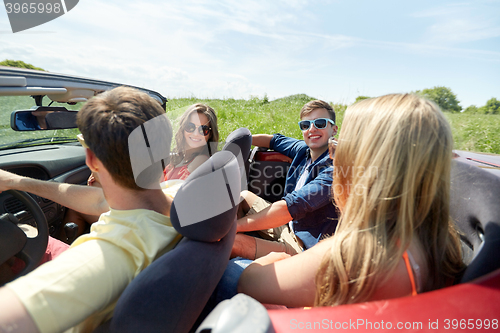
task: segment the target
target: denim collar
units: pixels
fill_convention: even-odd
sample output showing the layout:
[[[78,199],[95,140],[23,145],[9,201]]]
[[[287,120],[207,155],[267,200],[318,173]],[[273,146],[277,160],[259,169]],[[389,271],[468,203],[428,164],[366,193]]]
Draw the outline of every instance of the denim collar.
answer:
[[[318,164],[323,164],[327,163],[329,159],[331,160],[329,156],[329,151],[328,149],[314,161],[312,161],[311,166],[312,167]],[[306,154],[307,159],[311,158],[311,149],[307,147]]]

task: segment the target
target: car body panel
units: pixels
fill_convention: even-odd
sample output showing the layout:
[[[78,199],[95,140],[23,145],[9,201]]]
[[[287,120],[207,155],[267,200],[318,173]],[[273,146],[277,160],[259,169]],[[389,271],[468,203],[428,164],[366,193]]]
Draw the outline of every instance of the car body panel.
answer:
[[[500,155],[496,154],[480,153],[466,151],[456,150],[454,151],[455,155],[454,156],[456,160],[465,162],[465,163],[473,165],[479,167],[500,177]]]
[[[276,333],[296,332],[302,330],[309,332],[323,332],[327,330],[340,330],[344,332],[373,332],[401,330],[408,332],[435,331],[440,332],[448,330],[473,332],[483,329],[488,320],[491,331],[498,330],[500,317],[500,269],[470,283],[461,284],[439,290],[408,297],[366,303],[309,309],[267,310]],[[496,319],[496,327],[491,325]]]

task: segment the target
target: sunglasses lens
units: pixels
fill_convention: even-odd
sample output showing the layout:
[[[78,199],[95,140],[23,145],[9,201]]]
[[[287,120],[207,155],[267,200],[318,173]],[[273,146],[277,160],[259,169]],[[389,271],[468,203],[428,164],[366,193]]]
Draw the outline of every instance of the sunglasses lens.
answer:
[[[187,123],[184,129],[186,132],[190,133],[194,132],[195,128],[196,130],[196,125],[192,123],[188,123],[188,125]]]
[[[319,119],[314,120],[314,124],[317,129],[324,129],[326,127],[327,123],[326,119],[321,118]]]
[[[299,126],[302,131],[304,131],[309,129],[311,125],[311,122],[309,120],[299,121]]]
[[[201,125],[203,126],[200,126],[199,130],[201,135],[207,136],[210,132],[210,127],[206,125]]]

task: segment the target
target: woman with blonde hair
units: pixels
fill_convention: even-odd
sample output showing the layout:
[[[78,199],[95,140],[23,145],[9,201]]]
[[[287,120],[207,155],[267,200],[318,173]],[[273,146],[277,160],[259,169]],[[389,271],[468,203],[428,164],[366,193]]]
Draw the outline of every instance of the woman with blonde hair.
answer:
[[[335,153],[333,195],[341,215],[335,234],[307,251],[289,258],[282,254],[273,254],[256,261],[243,272],[239,282],[239,291],[246,293],[264,303],[282,304],[288,306],[329,306],[400,297],[440,288],[452,283],[463,269],[458,234],[449,217],[450,177],[453,143],[450,126],[442,113],[434,103],[412,94],[395,94],[362,101],[347,108]]]
[[[181,117],[178,130],[175,136],[176,145],[173,151],[173,155],[169,165],[165,168],[164,175],[164,180],[179,179],[186,179],[189,175],[193,171],[210,157],[216,151],[219,138],[217,119],[215,112],[209,105],[198,103],[190,106]]]

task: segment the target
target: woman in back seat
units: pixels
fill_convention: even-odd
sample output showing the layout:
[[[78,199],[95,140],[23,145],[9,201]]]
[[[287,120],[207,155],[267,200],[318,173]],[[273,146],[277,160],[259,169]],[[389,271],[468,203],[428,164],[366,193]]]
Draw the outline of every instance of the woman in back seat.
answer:
[[[239,281],[239,291],[246,293],[264,303],[282,304],[288,306],[324,306],[345,304],[400,297],[440,288],[453,282],[463,269],[459,239],[456,230],[449,217],[450,175],[453,143],[450,126],[442,113],[434,103],[410,94],[397,94],[361,101],[347,109],[335,154],[333,191],[335,201],[341,212],[341,219],[334,235],[301,254],[288,258],[281,254],[272,254],[257,261],[244,271]]]

